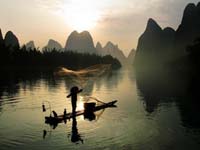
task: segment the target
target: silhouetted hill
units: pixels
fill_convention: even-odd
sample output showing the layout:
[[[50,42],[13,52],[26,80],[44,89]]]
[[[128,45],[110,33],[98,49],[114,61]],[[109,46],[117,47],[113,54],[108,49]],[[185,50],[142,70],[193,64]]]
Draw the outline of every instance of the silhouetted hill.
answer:
[[[5,36],[4,43],[5,41],[5,46],[11,48],[9,49],[18,48],[20,47],[18,39],[11,31],[8,31]]]
[[[135,49],[132,49],[129,54],[127,58],[127,64],[129,65],[133,65],[135,55],[136,51]]]
[[[78,31],[73,31],[75,32],[72,32],[68,38],[66,43],[65,50],[69,50],[78,52],[83,53],[96,53],[96,49],[95,49],[92,37],[88,31],[84,31],[80,33],[76,32]]]
[[[153,19],[149,19],[145,32],[143,33],[139,39],[136,55],[134,63],[137,68],[153,68],[162,67],[166,65],[171,65],[174,63],[177,68],[182,68],[182,69],[186,66],[188,53],[186,52],[186,48],[187,46],[192,44],[196,38],[200,37],[200,3],[197,4],[197,5],[189,3],[186,7],[184,11],[183,16],[181,23],[176,31],[175,31],[171,28],[165,28],[163,31],[161,28]]]
[[[109,41],[105,46],[103,49],[104,56],[105,55],[110,55],[116,58],[123,64],[127,63],[126,62],[126,58],[123,53],[122,50],[121,51],[118,47],[118,45],[114,45],[113,43]]]
[[[86,31],[79,33],[77,31],[73,31],[68,38],[66,43],[65,50],[67,51],[69,50],[81,53],[91,53],[96,54],[101,56],[110,55],[115,58],[116,58],[123,64],[125,64],[126,60],[126,58],[123,53],[118,47],[119,46],[112,44],[114,43],[108,42],[103,48],[102,45],[98,41],[95,49],[92,37],[88,31]]]
[[[98,64],[110,64],[113,70],[114,69],[119,69],[121,66],[120,62],[116,59],[111,56],[99,56],[95,54],[83,53],[78,53],[70,51],[59,51],[59,49],[62,49],[61,45],[57,42],[53,40],[49,40],[47,47],[51,49],[52,50],[47,50],[41,51],[34,48],[34,43],[35,42],[31,41],[26,45],[21,47],[20,49],[19,44],[17,37],[10,31],[6,33],[5,39],[5,43],[6,47],[4,46],[4,42],[2,47],[0,47],[0,68],[5,71],[7,70],[12,71],[12,70],[21,71],[27,70],[28,71],[33,71],[31,70],[40,71],[51,71],[60,66],[65,67],[72,69],[79,69],[85,67],[87,67]],[[84,32],[80,35],[83,36],[87,36],[88,32]],[[0,31],[0,38],[3,40],[2,35]]]
[[[160,47],[162,46],[161,41],[162,30],[160,26],[152,19],[149,19],[145,30],[143,34],[140,37],[138,43],[135,59],[135,64],[138,65],[143,66],[147,64],[155,58],[152,57],[157,57],[154,55],[156,55]]]
[[[194,4],[191,3],[187,5],[184,11],[184,12],[181,24],[179,26],[176,32],[176,41],[175,48],[178,54],[179,55],[183,56],[186,54],[185,51],[185,47],[193,42],[196,38],[200,37],[200,3],[197,4],[197,6]]]
[[[33,49],[32,50],[36,48],[34,42],[35,41],[30,41],[25,45],[27,50]]]
[[[50,51],[55,49],[56,50],[62,50],[63,49],[61,44],[58,42],[52,39],[51,38],[48,42],[47,47],[46,45],[43,49],[43,50],[47,49],[45,50],[50,50]]]
[[[161,67],[163,63],[170,61],[173,51],[174,44],[175,32],[173,29],[168,27],[162,30],[162,29],[157,23],[157,22],[152,19],[149,19],[145,31],[141,36],[138,43],[135,59],[134,61],[135,65],[143,68],[156,67],[160,66]]]
[[[0,47],[2,47],[4,42],[3,37],[3,36],[0,28]]]
[[[98,55],[102,55],[102,50],[103,48],[100,42],[97,42],[96,46],[96,50]]]
[[[107,43],[103,48],[99,42],[97,43],[96,48],[98,54],[103,56],[107,55],[111,55],[111,56],[116,58],[124,65],[126,62],[126,58],[123,53],[122,50],[121,51],[118,47],[118,45],[114,45],[113,43],[109,41],[108,43],[107,41]]]

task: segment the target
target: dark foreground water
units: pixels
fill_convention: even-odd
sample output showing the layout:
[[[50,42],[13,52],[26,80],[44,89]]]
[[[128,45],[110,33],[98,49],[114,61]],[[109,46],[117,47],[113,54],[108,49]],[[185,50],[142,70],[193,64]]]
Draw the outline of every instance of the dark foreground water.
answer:
[[[164,78],[158,79],[162,81],[158,83],[157,77],[149,78],[136,77],[135,73],[129,69],[123,69],[101,77],[95,77],[84,79],[64,77],[56,77],[49,75],[29,73],[30,74],[10,74],[2,75],[0,85],[0,150],[13,149],[27,150],[31,149],[35,150],[44,149],[63,149],[68,150],[72,149],[91,150],[138,150],[169,150],[200,149],[200,114],[198,99],[192,94],[187,94],[190,89],[185,82],[180,82],[170,79]],[[71,120],[66,123],[59,124],[55,129],[44,123],[44,116],[49,114],[49,110],[45,113],[42,112],[41,106],[44,100],[51,102],[52,109],[61,114],[66,107],[68,111],[71,111],[71,104],[69,99],[66,99],[66,96],[69,92],[69,88],[73,85],[80,85],[84,90],[79,96],[78,109],[83,108],[83,104],[86,96],[92,96],[106,102],[118,99],[117,108],[110,108],[96,113],[96,119],[92,121],[85,120],[81,115],[75,120]],[[46,132],[46,137],[43,136],[44,129]],[[80,141],[75,141],[78,137]],[[46,101],[45,105],[48,106]]]

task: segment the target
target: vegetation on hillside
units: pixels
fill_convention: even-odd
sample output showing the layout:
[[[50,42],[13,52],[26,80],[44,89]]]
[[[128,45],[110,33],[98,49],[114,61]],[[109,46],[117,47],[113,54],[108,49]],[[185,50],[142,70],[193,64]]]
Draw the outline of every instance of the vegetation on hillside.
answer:
[[[25,69],[23,68],[34,69],[46,69],[53,69],[61,66],[66,67],[72,69],[78,69],[98,64],[110,64],[112,65],[112,69],[117,69],[121,67],[121,65],[119,61],[115,58],[109,55],[105,56],[100,56],[93,54],[89,54],[77,53],[70,51],[46,50],[41,51],[37,49],[27,49],[24,45],[22,48],[16,47],[15,48],[7,47],[3,44],[1,45],[0,46],[0,67],[5,69],[12,68],[20,68]]]

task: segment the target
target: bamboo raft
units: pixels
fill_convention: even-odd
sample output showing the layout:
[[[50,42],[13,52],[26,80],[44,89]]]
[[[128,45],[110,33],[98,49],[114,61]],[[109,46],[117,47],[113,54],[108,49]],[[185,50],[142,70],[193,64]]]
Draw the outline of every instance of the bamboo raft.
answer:
[[[62,114],[63,115],[58,115],[57,117],[47,116],[45,118],[45,123],[50,124],[57,124],[72,118],[83,115],[87,112],[84,110],[79,110],[81,111],[77,111],[74,113],[67,113],[66,115]],[[108,108],[111,107],[116,107],[115,103],[118,101],[116,100],[106,103],[104,103],[98,106],[95,106],[92,111],[89,112],[93,112],[93,113],[102,109]]]

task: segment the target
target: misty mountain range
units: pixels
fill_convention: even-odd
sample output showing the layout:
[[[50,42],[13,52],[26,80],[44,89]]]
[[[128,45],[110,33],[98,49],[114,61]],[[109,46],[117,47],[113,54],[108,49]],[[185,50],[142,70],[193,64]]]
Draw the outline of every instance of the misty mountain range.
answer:
[[[126,63],[131,61],[127,61],[127,59],[124,55],[122,51],[118,47],[118,45],[116,45],[109,41],[104,47],[98,42],[97,43],[95,48],[94,44],[93,39],[91,35],[88,31],[84,31],[80,33],[76,32],[78,31],[73,31],[69,36],[66,42],[64,49],[60,43],[52,39],[49,40],[46,46],[41,49],[50,51],[56,49],[54,50],[68,51],[72,51],[80,53],[83,53],[96,54],[101,56],[110,55],[113,57],[118,59],[123,65],[128,64]],[[3,37],[1,33],[0,34],[0,42],[3,41],[5,42],[6,47],[8,47],[11,49],[15,47],[19,47],[20,45],[18,39],[15,34],[10,31],[9,30],[6,34],[5,39],[3,39]],[[34,49],[36,48],[34,42],[35,41],[31,41],[26,44],[22,46],[24,46],[28,49]],[[134,58],[134,55],[130,55],[133,56]],[[131,58],[132,60],[134,59],[132,58]]]
[[[123,64],[133,64],[134,61],[135,66],[146,67],[163,67],[163,65],[180,60],[187,56],[186,47],[194,42],[196,38],[200,37],[200,2],[196,5],[191,3],[186,6],[184,11],[182,20],[177,30],[172,29],[171,27],[167,27],[163,29],[159,26],[157,22],[152,18],[148,20],[146,28],[144,32],[140,37],[138,41],[138,45],[136,51],[132,50],[127,59],[117,45],[109,41],[105,46],[102,46],[100,42],[97,42],[96,46],[94,46],[93,38],[88,31],[84,31],[80,33],[74,31],[71,33],[66,41],[65,47],[63,48],[60,43],[54,40],[50,39],[47,45],[43,49],[51,50],[53,49],[65,51],[74,51],[80,53],[85,53],[96,54],[102,56],[106,55],[110,55],[116,58]],[[11,48],[20,46],[19,42],[16,36],[10,31],[7,31],[4,40],[1,31],[0,34],[0,43],[5,42],[6,46]],[[33,41],[31,41],[25,45],[28,48],[35,48],[35,45]]]
[[[193,44],[194,40],[200,37],[200,2],[196,5],[191,3],[186,6],[186,7],[184,11],[183,16],[181,23],[176,31],[173,29],[169,27],[162,29],[155,20],[149,18],[146,28],[144,32],[140,37],[139,39],[135,57],[134,63],[136,67],[145,68],[149,68],[164,67],[166,64],[178,62],[185,58],[188,55],[186,49],[187,46]]]
[[[80,33],[79,33],[76,31],[75,31],[71,33],[68,38],[66,42],[65,48],[63,48],[67,51],[68,50],[75,51],[81,53],[96,53],[96,50],[94,46],[93,39],[89,32],[88,31],[84,31]]]
[[[63,49],[61,44],[58,42],[52,39],[50,39],[47,44],[43,49],[44,50],[50,50],[50,51],[54,49],[57,50],[62,50]]]

